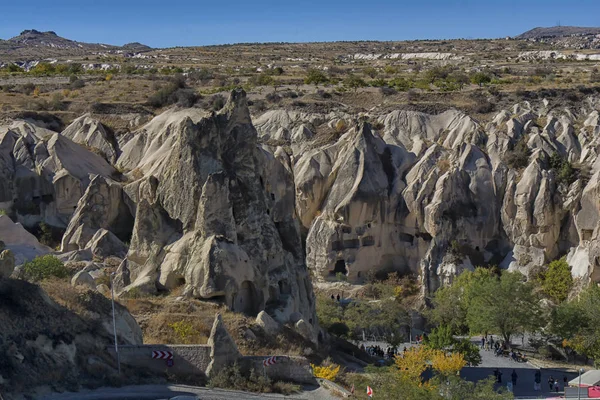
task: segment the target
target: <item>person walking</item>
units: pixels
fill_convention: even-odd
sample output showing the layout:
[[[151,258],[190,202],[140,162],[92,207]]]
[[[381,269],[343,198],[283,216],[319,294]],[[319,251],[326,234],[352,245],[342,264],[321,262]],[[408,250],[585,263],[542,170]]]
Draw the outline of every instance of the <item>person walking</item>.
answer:
[[[481,339],[481,349],[484,349],[485,347],[485,339],[483,336]]]
[[[548,379],[549,389],[551,391],[553,390],[554,384],[554,379],[551,375]]]
[[[556,393],[559,393],[560,387],[558,379],[555,379],[554,384],[554,388]]]
[[[516,386],[517,382],[518,375],[517,374],[515,369],[514,368],[511,374],[511,378],[512,384],[514,386]]]

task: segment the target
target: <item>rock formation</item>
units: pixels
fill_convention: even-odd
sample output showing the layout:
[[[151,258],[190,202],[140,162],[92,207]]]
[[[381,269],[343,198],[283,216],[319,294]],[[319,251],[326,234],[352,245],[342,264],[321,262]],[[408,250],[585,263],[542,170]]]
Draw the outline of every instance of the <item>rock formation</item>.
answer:
[[[577,112],[551,107],[546,99],[536,106],[529,103],[517,104],[510,110],[501,111],[485,126],[459,111],[447,111],[436,116],[410,111],[396,111],[377,117],[374,125],[355,125],[335,141],[324,145],[306,146],[298,152],[291,135],[285,133],[306,122],[312,132],[323,129],[325,117],[271,110],[256,121],[261,135],[267,141],[275,138],[291,144],[297,214],[307,234],[306,248],[308,265],[320,280],[335,280],[339,272],[352,282],[363,282],[368,271],[412,273],[420,276],[424,294],[434,292],[440,285],[450,283],[456,274],[479,265],[498,265],[527,274],[531,271],[566,253],[575,277],[598,281],[600,268],[596,243],[599,237],[598,153],[600,126],[594,98],[590,98]],[[511,166],[508,158],[520,142],[525,143],[528,160],[523,168]],[[552,162],[558,158],[580,169],[568,178]],[[592,171],[589,181],[585,171]]]
[[[314,272],[313,279],[332,282],[341,274],[354,283],[364,283],[368,275],[394,271],[420,276],[423,296],[430,294],[462,272],[480,265],[495,265],[526,274],[565,254],[575,277],[583,281],[600,279],[600,121],[597,98],[589,97],[571,110],[547,100],[519,103],[482,122],[454,109],[435,115],[406,110],[350,115],[342,111],[319,113],[273,109],[251,120],[243,92],[234,91],[225,107],[217,113],[195,108],[171,108],[116,142],[108,130],[87,115],[78,119],[60,134],[26,121],[17,121],[0,128],[0,206],[28,226],[40,221],[66,229],[61,246],[63,260],[87,260],[115,256],[122,260],[115,283],[119,293],[169,291],[182,286],[185,296],[221,302],[234,310],[255,316],[262,310],[280,324],[293,324],[307,336],[316,337],[313,294],[307,267]],[[6,240],[19,262],[19,252]]]
[[[152,293],[161,290],[171,290],[184,284],[184,295],[223,302],[232,309],[254,316],[264,309],[282,323],[303,318],[311,324],[315,321],[312,287],[304,261],[299,226],[295,216],[293,179],[286,153],[273,154],[257,145],[257,133],[251,122],[244,92],[232,92],[228,103],[220,112],[209,115],[194,109],[169,111],[153,120],[124,147],[117,164],[132,171],[127,175],[133,180],[122,189],[135,205],[135,219],[130,247],[117,279],[125,292],[134,287]]]

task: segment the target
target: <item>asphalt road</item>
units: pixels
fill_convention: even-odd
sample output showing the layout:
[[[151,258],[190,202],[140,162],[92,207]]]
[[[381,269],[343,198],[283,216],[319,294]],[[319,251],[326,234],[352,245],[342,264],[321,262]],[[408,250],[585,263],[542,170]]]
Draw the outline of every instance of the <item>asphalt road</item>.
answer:
[[[285,396],[278,394],[272,394],[254,393],[197,387],[181,385],[142,385],[138,386],[130,386],[119,388],[103,388],[91,391],[87,390],[74,393],[55,393],[38,397],[39,400],[160,400],[166,399],[181,400],[220,400],[263,399],[318,400],[318,399],[329,400],[337,399],[326,389],[319,387],[304,387],[301,393],[289,396]]]

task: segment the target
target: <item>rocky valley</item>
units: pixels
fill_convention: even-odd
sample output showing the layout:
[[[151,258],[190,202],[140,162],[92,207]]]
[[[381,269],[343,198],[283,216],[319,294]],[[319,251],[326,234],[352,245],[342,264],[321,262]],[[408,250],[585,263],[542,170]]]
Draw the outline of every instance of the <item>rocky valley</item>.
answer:
[[[334,298],[342,289],[352,299],[361,299],[370,284],[393,277],[410,279],[416,287],[409,311],[421,319],[409,327],[425,331],[427,312],[437,291],[476,267],[521,273],[524,281],[536,281],[552,261],[564,258],[574,283],[569,298],[600,281],[600,93],[596,54],[597,32],[584,30],[573,36],[556,31],[531,31],[516,39],[481,41],[336,43],[330,60],[321,44],[235,46],[154,50],[138,44],[121,47],[83,44],[33,30],[0,44],[3,55],[0,137],[0,344],[0,386],[9,381],[13,390],[22,390],[28,378],[38,385],[50,385],[42,370],[58,364],[64,376],[90,375],[90,386],[115,372],[110,360],[97,356],[111,343],[110,292],[126,307],[118,306],[119,341],[125,346],[164,339],[156,323],[186,344],[213,341],[210,326],[215,310],[224,314],[229,329],[250,355],[261,352],[256,342],[271,340],[269,350],[298,346],[297,355],[323,358],[337,339],[318,322],[318,295]],[[113,66],[88,68],[60,58],[92,56],[100,63],[110,59]],[[46,62],[24,63],[29,54],[37,51],[58,58],[46,64],[65,66],[41,71]],[[183,334],[174,319],[194,316],[203,321]],[[234,78],[219,76],[220,53]],[[127,69],[133,56],[150,64]],[[123,88],[131,98],[107,98]],[[348,364],[363,366],[367,364],[353,354]],[[196,51],[202,58],[198,65],[188,65]],[[246,69],[234,68],[234,62],[247,62]],[[162,56],[178,66],[161,65]],[[44,361],[27,364],[34,354]],[[508,54],[506,58],[490,54],[490,50]],[[79,366],[67,374],[65,365]],[[285,329],[277,344],[272,339]]]

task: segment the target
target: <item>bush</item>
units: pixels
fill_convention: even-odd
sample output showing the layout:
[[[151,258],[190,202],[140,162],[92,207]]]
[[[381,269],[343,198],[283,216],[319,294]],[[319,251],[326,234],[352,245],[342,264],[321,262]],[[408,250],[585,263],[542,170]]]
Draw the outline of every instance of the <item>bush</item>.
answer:
[[[366,85],[365,81],[359,77],[354,75],[349,75],[344,81],[344,86],[345,86],[354,90],[355,92],[358,88],[362,87],[365,87]]]
[[[317,366],[314,364],[310,364],[313,370],[313,375],[318,378],[325,379],[331,381],[335,381],[336,378],[340,371],[341,365],[333,364],[326,366]]]
[[[309,69],[306,76],[304,80],[305,84],[313,84],[317,85],[327,83],[328,79],[326,75],[321,71],[316,69]]]
[[[83,88],[85,86],[85,82],[83,80],[79,79],[74,75],[73,76],[72,74],[71,79],[69,86],[69,89],[74,90]],[[75,78],[74,80],[72,79]]]
[[[216,387],[226,389],[264,393],[280,393],[286,395],[291,395],[300,391],[300,386],[282,382],[272,382],[269,378],[257,373],[253,370],[249,375],[244,375],[236,362],[231,366],[223,368],[211,377],[208,383],[209,387],[214,388]]]
[[[186,86],[185,79],[182,75],[176,75],[170,79],[167,85],[157,90],[148,100],[148,104],[154,108],[158,108],[175,104],[185,107],[191,107],[199,100],[200,96],[192,89]]]
[[[397,93],[396,89],[387,86],[383,86],[381,87],[380,88],[380,92],[383,96],[387,96],[394,95]]]
[[[571,273],[571,269],[566,261],[564,257],[560,259],[552,261],[548,266],[548,270],[541,274],[542,284],[542,288],[544,289],[544,293],[557,303],[560,303],[566,300],[573,286],[573,279]]]
[[[48,108],[53,111],[62,111],[66,110],[67,106],[62,100],[62,95],[57,93],[55,93],[48,104]]]
[[[211,98],[210,103],[210,108],[214,111],[218,111],[222,109],[225,105],[226,104],[226,100],[224,96],[220,94],[216,94]]]
[[[35,89],[35,85],[33,83],[29,82],[29,83],[24,84],[21,89],[22,94],[31,95]]]
[[[270,93],[268,93],[265,97],[268,102],[273,103],[279,103],[281,100],[283,98],[276,93],[272,92]]]
[[[335,322],[330,325],[328,329],[328,332],[333,335],[340,337],[347,337],[347,336],[349,332],[349,328],[345,323],[341,322]]]
[[[517,169],[524,168],[528,165],[531,152],[527,146],[527,143],[525,137],[522,137],[512,151],[508,152],[505,158],[506,163],[512,168]]]
[[[44,256],[37,257],[23,266],[23,271],[26,278],[33,281],[39,281],[53,277],[64,279],[69,276],[69,271],[59,259],[52,255],[46,255]]]
[[[487,83],[491,82],[491,77],[487,74],[483,72],[477,72],[471,76],[471,82],[480,86],[480,87]]]

